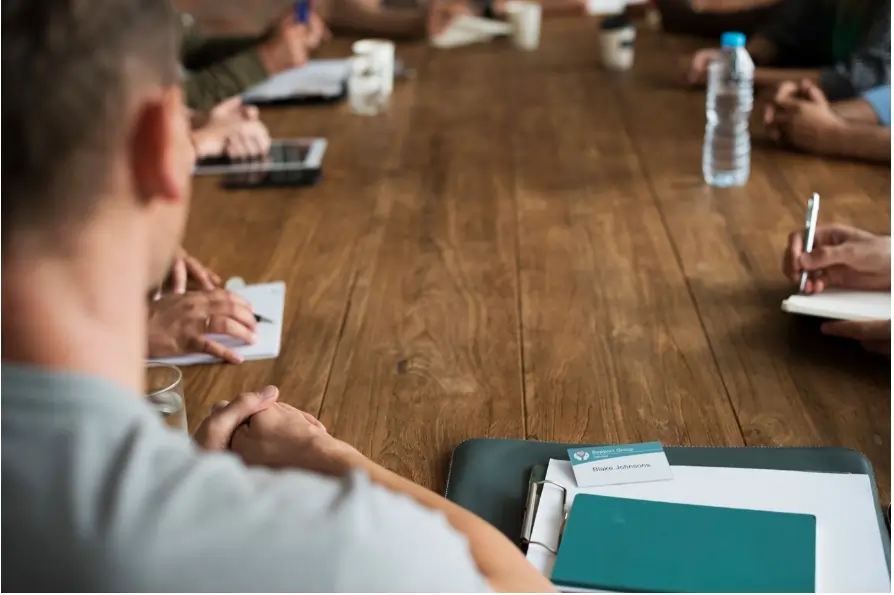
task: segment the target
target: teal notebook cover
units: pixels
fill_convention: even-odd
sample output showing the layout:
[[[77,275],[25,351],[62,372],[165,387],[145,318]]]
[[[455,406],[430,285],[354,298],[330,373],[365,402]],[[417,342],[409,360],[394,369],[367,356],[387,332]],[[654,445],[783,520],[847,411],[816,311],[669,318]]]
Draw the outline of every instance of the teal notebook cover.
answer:
[[[575,498],[562,536],[551,579],[560,588],[629,592],[755,592],[815,592],[816,518],[808,515],[657,502],[581,494]]]

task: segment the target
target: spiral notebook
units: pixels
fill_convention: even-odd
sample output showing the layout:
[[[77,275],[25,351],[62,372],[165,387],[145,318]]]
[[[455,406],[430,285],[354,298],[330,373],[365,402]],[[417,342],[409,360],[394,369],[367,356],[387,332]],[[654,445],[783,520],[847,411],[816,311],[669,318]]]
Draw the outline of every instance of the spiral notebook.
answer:
[[[248,285],[232,291],[246,299],[252,306],[254,313],[270,322],[258,322],[256,330],[257,342],[250,345],[227,335],[207,334],[208,338],[216,341],[242,355],[245,360],[275,359],[280,354],[286,287],[284,282],[273,282],[264,284]],[[151,361],[182,366],[217,363],[222,361],[208,354],[195,353],[174,357],[149,360]]]

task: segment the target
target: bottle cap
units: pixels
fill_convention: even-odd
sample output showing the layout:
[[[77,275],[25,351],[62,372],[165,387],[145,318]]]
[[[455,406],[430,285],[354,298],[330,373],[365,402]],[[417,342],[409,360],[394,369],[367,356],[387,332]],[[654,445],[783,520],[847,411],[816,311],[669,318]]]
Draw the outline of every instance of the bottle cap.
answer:
[[[721,46],[725,48],[743,48],[746,44],[746,35],[740,32],[724,32],[721,38]]]

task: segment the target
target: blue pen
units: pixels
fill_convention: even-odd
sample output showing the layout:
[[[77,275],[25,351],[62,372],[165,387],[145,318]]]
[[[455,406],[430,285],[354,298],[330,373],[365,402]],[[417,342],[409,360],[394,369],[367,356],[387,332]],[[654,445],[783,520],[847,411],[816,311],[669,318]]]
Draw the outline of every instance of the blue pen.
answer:
[[[301,24],[307,24],[309,19],[309,7],[310,3],[309,0],[297,0],[294,5],[295,21]]]

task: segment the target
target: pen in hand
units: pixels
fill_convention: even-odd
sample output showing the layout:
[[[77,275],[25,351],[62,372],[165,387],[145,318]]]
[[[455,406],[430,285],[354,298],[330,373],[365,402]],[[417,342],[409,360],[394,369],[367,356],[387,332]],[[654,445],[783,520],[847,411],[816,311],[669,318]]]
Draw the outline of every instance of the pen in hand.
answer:
[[[818,213],[820,201],[820,197],[818,193],[813,193],[813,196],[808,200],[804,234],[803,253],[811,253],[813,248],[818,218]],[[809,272],[802,269],[799,287],[799,293],[805,293],[807,282],[809,278]]]
[[[274,322],[270,319],[265,317],[258,314],[253,314],[254,318],[256,322],[261,323],[272,323]]]

